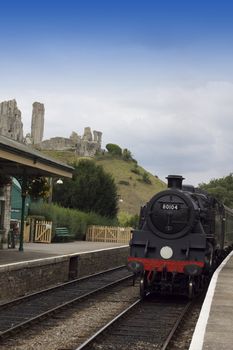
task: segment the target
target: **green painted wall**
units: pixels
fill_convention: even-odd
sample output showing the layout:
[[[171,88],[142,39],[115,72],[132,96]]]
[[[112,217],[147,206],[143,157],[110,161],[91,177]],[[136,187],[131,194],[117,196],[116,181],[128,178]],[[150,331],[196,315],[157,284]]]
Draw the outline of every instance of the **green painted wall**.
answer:
[[[18,181],[13,178],[12,188],[11,199],[11,219],[20,220],[21,220],[21,207],[22,203],[21,192],[21,187]],[[29,198],[26,198],[25,212],[25,216],[29,215],[28,214],[29,206],[30,201]]]

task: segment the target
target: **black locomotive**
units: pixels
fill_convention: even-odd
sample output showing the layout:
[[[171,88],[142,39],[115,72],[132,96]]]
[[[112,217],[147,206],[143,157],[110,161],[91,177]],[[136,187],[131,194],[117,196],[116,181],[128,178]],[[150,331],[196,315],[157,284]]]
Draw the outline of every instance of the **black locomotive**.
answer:
[[[141,209],[139,229],[133,230],[133,235],[130,244],[130,255],[128,259],[128,267],[136,274],[140,274],[140,291],[142,298],[150,291],[170,294],[175,293],[188,295],[191,299],[198,291],[203,290],[203,287],[220,261],[233,248],[233,210],[228,208],[202,190],[189,185],[182,185],[183,177],[178,175],[168,175],[168,189],[158,193]]]

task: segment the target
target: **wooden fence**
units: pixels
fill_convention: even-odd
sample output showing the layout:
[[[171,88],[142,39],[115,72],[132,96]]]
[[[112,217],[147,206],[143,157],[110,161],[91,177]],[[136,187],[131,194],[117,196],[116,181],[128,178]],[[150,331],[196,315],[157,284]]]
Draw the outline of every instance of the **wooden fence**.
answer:
[[[35,227],[35,231],[34,242],[45,243],[51,243],[52,235],[52,222],[46,221],[36,221]]]
[[[25,221],[24,224],[24,242],[30,242],[30,225],[29,223]]]
[[[88,227],[86,235],[86,241],[101,242],[123,243],[129,243],[130,240],[132,236],[131,230],[133,229],[130,227],[121,227],[101,226],[95,226],[93,225]]]

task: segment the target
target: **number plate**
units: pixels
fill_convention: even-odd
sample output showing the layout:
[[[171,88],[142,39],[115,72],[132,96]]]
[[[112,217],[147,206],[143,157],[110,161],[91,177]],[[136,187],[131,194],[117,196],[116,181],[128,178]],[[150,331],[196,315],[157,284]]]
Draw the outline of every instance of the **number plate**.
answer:
[[[166,210],[179,210],[179,205],[174,203],[164,203],[161,205],[161,209]]]

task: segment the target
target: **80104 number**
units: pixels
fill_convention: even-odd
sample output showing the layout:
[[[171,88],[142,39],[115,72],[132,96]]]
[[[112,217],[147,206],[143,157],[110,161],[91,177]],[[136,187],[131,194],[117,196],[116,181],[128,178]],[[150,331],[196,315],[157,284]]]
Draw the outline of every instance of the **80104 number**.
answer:
[[[162,209],[165,210],[179,210],[179,208],[178,204],[168,203],[163,203],[162,205]]]

